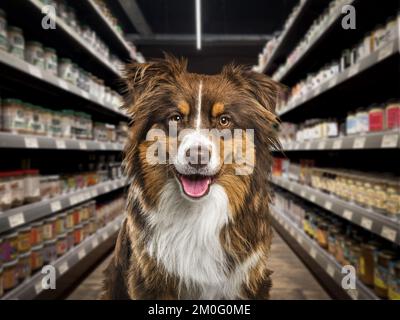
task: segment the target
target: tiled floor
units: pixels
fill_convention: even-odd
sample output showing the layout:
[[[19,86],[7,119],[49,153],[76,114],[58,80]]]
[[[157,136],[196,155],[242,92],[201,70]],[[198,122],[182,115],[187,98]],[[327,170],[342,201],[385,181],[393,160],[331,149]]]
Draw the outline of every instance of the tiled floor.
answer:
[[[324,299],[330,299],[329,297],[301,261],[281,238],[275,232],[272,248],[270,263],[270,267],[274,272],[272,276],[273,284],[271,295],[271,300],[281,300],[296,299],[301,300]],[[70,300],[92,300],[97,299],[100,293],[102,282],[102,272],[108,263],[109,257],[94,270],[68,298]]]

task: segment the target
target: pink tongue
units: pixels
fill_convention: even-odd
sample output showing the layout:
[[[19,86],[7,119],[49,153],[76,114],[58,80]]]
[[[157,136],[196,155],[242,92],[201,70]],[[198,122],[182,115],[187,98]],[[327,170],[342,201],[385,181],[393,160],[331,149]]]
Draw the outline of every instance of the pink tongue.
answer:
[[[207,191],[209,185],[211,181],[211,178],[207,177],[200,179],[192,180],[187,178],[183,176],[180,177],[182,184],[183,188],[186,194],[187,194],[192,197],[200,197],[204,195]]]

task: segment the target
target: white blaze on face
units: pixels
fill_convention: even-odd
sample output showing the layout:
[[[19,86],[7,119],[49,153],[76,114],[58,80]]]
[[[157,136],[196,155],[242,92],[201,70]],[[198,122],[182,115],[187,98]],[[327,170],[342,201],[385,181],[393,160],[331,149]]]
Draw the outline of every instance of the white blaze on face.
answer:
[[[197,109],[196,127],[196,130],[200,130],[201,126],[201,118],[202,100],[202,92],[203,84],[201,79],[200,81],[198,90]]]

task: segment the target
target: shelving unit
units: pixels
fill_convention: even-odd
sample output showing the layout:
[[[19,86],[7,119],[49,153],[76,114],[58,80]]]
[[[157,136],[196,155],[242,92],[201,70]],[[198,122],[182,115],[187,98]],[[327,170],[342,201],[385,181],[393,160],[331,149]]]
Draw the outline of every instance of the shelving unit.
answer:
[[[400,222],[353,203],[348,202],[310,187],[282,178],[272,177],[271,182],[276,185],[287,190],[296,195],[321,207],[330,212],[355,224],[388,240],[397,244],[400,244]]]
[[[271,74],[275,71],[278,64],[284,62],[284,57],[288,55],[303,35],[312,22],[315,12],[321,12],[323,7],[325,7],[325,3],[323,1],[313,0],[304,0],[300,5],[296,14],[283,32],[278,43],[272,52],[267,62],[263,67],[262,72]]]
[[[124,219],[123,214],[88,238],[83,242],[55,261],[52,265],[56,270],[56,280],[58,281],[62,276],[66,276],[70,270],[81,262],[82,260],[91,255],[94,250],[100,246],[110,238],[117,233]],[[42,284],[43,275],[39,272],[27,279],[16,288],[5,295],[1,300],[30,300],[34,299],[44,291]],[[104,251],[107,252],[111,247],[107,247]]]
[[[58,196],[54,198],[37,202],[30,204],[14,208],[6,211],[0,212],[0,233],[6,232],[24,224],[28,223],[55,213],[89,200],[94,199],[99,196],[103,195],[124,187],[129,185],[125,178],[112,181],[105,182],[94,186],[78,190],[74,192]]]
[[[123,151],[123,145],[119,143],[103,142],[87,140],[82,140],[37,136],[17,134],[8,133],[4,132],[0,132],[0,148],[33,149],[69,150],[94,151]]]
[[[300,97],[300,96],[295,99],[280,111],[278,115],[282,116],[296,108],[303,107],[312,100],[317,100],[329,90],[335,90],[338,86],[346,81],[354,81],[356,77],[361,75],[364,71],[377,66],[382,62],[392,56],[400,54],[399,41],[400,40],[396,39],[363,59],[359,61],[351,67],[342,72],[331,79],[321,84],[321,86],[311,91],[307,95]],[[318,101],[314,101],[312,102],[318,103]]]
[[[383,149],[400,149],[400,131],[383,131],[385,132],[371,133],[362,135],[346,136],[334,138],[320,139],[316,139],[304,142],[292,142],[282,143],[283,151],[314,151],[318,150],[322,151],[333,150],[338,150]]]
[[[300,229],[281,211],[275,207],[271,207],[271,211],[272,221],[274,226],[284,238],[296,243],[300,249],[299,255],[305,256],[314,263],[316,263],[319,267],[319,271],[332,280],[337,286],[336,290],[341,290],[348,298],[356,300],[379,300],[379,299],[372,290],[359,281],[356,281],[356,289],[351,289],[347,290],[343,289],[341,285],[344,274],[342,272],[342,268],[332,256],[311,239]]]

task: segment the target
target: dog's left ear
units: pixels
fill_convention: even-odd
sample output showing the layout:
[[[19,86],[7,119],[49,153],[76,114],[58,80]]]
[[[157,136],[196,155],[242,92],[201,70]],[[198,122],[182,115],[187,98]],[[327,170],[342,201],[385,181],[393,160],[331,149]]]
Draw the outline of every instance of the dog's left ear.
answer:
[[[264,74],[253,71],[245,67],[231,64],[232,65],[225,66],[222,71],[222,75],[234,83],[238,85],[238,87],[243,89],[264,108],[275,115],[275,109],[278,99],[285,92],[285,87],[281,84],[273,80]]]

